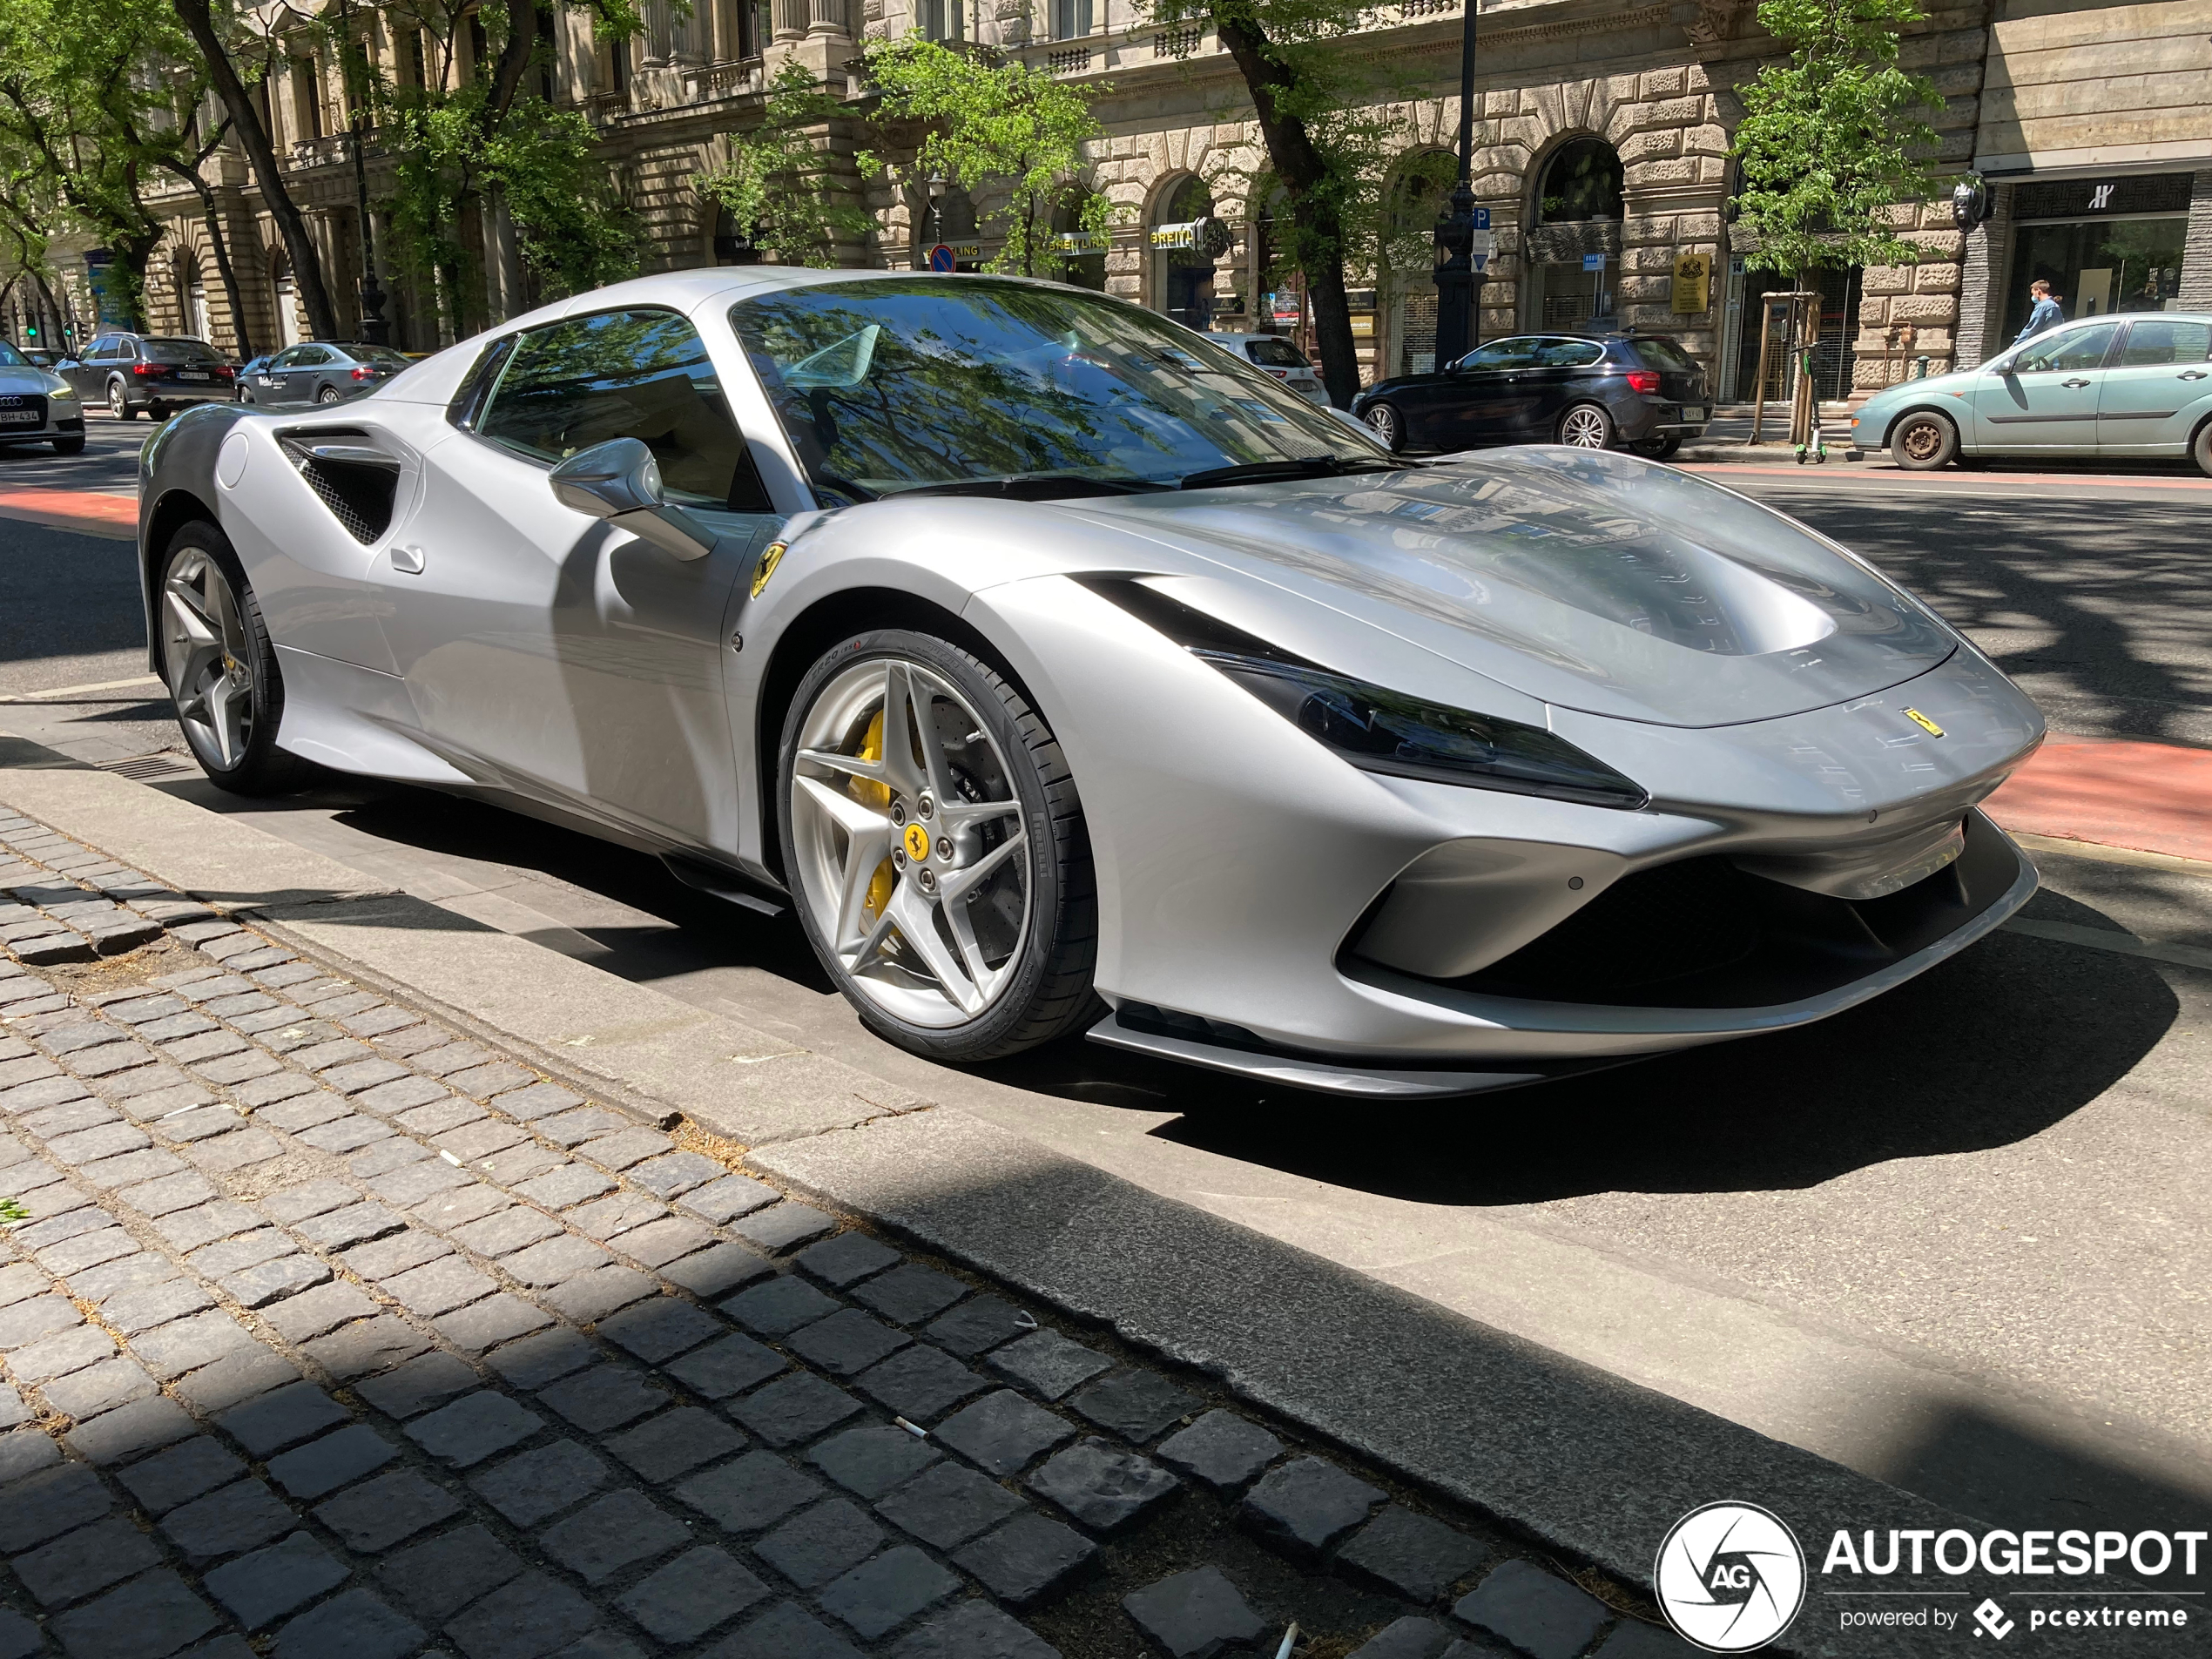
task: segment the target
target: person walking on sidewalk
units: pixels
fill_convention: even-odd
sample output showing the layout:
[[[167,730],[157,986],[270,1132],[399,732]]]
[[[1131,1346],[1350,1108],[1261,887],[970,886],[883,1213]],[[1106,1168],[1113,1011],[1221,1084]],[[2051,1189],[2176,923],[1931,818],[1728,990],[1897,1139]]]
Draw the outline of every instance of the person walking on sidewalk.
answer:
[[[2013,344],[2017,346],[2055,327],[2064,320],[2062,310],[2047,281],[2039,279],[2031,284],[2030,291],[2033,301],[2031,315]]]

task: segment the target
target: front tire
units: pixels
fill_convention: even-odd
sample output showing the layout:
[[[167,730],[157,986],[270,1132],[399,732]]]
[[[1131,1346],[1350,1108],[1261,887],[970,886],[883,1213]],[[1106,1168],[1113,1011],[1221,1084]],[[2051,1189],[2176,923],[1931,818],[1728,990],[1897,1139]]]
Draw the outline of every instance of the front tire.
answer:
[[[206,521],[192,521],[176,532],[165,556],[158,596],[157,633],[162,668],[187,745],[212,783],[231,792],[253,797],[300,787],[313,774],[308,764],[275,746],[284,708],[284,689],[276,658],[239,556],[219,529]]]
[[[85,447],[86,439],[82,435],[71,437],[52,439],[52,446],[56,455],[67,456],[82,454]]]
[[[2190,457],[2200,471],[2212,476],[2212,421],[2209,421],[2196,430],[2190,446]]]
[[[107,402],[110,414],[118,421],[128,421],[133,417],[134,413],[128,401],[125,388],[120,381],[111,381],[109,385]]]
[[[1902,418],[1891,435],[1889,448],[1894,463],[1904,470],[1934,470],[1947,465],[1957,457],[1959,440],[1957,428],[1946,417],[1932,411],[1916,411]]]
[[[1096,1014],[1096,891],[1079,799],[1060,746],[1022,692],[993,666],[940,637],[898,629],[848,638],[813,664],[794,695],[779,751],[784,869],[811,946],[868,1028],[904,1049],[939,1061],[974,1063],[1010,1055],[1072,1032]]]
[[[1615,423],[1608,411],[1601,405],[1591,403],[1579,403],[1564,411],[1560,420],[1557,440],[1561,444],[1594,449],[1608,449],[1614,446],[1615,431]]]
[[[1399,453],[1406,441],[1406,428],[1402,415],[1393,404],[1379,401],[1367,408],[1362,418],[1390,453]]]

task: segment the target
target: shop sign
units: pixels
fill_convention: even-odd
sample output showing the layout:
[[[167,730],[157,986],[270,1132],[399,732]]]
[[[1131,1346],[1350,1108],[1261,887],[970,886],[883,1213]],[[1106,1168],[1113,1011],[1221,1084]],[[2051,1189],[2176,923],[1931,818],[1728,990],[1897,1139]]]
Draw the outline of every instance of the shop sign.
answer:
[[[1110,251],[1112,233],[1104,230],[1065,232],[1056,234],[1054,243],[1055,251],[1066,255],[1082,255],[1102,254]]]
[[[1156,226],[1150,232],[1150,246],[1156,250],[1197,250],[1217,259],[1228,253],[1233,244],[1233,233],[1224,221],[1210,217],[1190,221]]]
[[[1705,254],[1689,253],[1676,256],[1673,266],[1672,310],[1677,314],[1703,314],[1710,308],[1710,259]]]

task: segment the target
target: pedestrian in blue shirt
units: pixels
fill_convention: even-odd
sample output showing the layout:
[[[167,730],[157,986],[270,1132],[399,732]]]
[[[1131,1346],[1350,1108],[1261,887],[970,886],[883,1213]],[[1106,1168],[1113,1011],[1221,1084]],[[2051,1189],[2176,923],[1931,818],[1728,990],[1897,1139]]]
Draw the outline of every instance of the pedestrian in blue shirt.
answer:
[[[2030,317],[2013,344],[2016,346],[2055,327],[2064,320],[2063,313],[2047,282],[2039,279],[2031,284],[2033,307]]]

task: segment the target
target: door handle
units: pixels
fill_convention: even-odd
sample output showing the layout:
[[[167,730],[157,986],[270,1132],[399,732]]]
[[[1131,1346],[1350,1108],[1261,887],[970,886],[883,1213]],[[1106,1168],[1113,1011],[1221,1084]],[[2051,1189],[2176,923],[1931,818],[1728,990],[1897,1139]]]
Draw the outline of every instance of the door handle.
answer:
[[[2075,388],[2090,386],[2093,382],[2089,378],[2078,377],[2068,379],[2061,382],[2062,386],[2071,388]]]
[[[2201,370],[2189,370],[2181,374],[2178,378],[2184,381],[2195,381],[2205,379],[2207,375],[2206,371]]]
[[[395,545],[391,549],[390,558],[393,568],[398,572],[411,575],[422,573],[426,566],[425,556],[421,547],[413,545]]]

